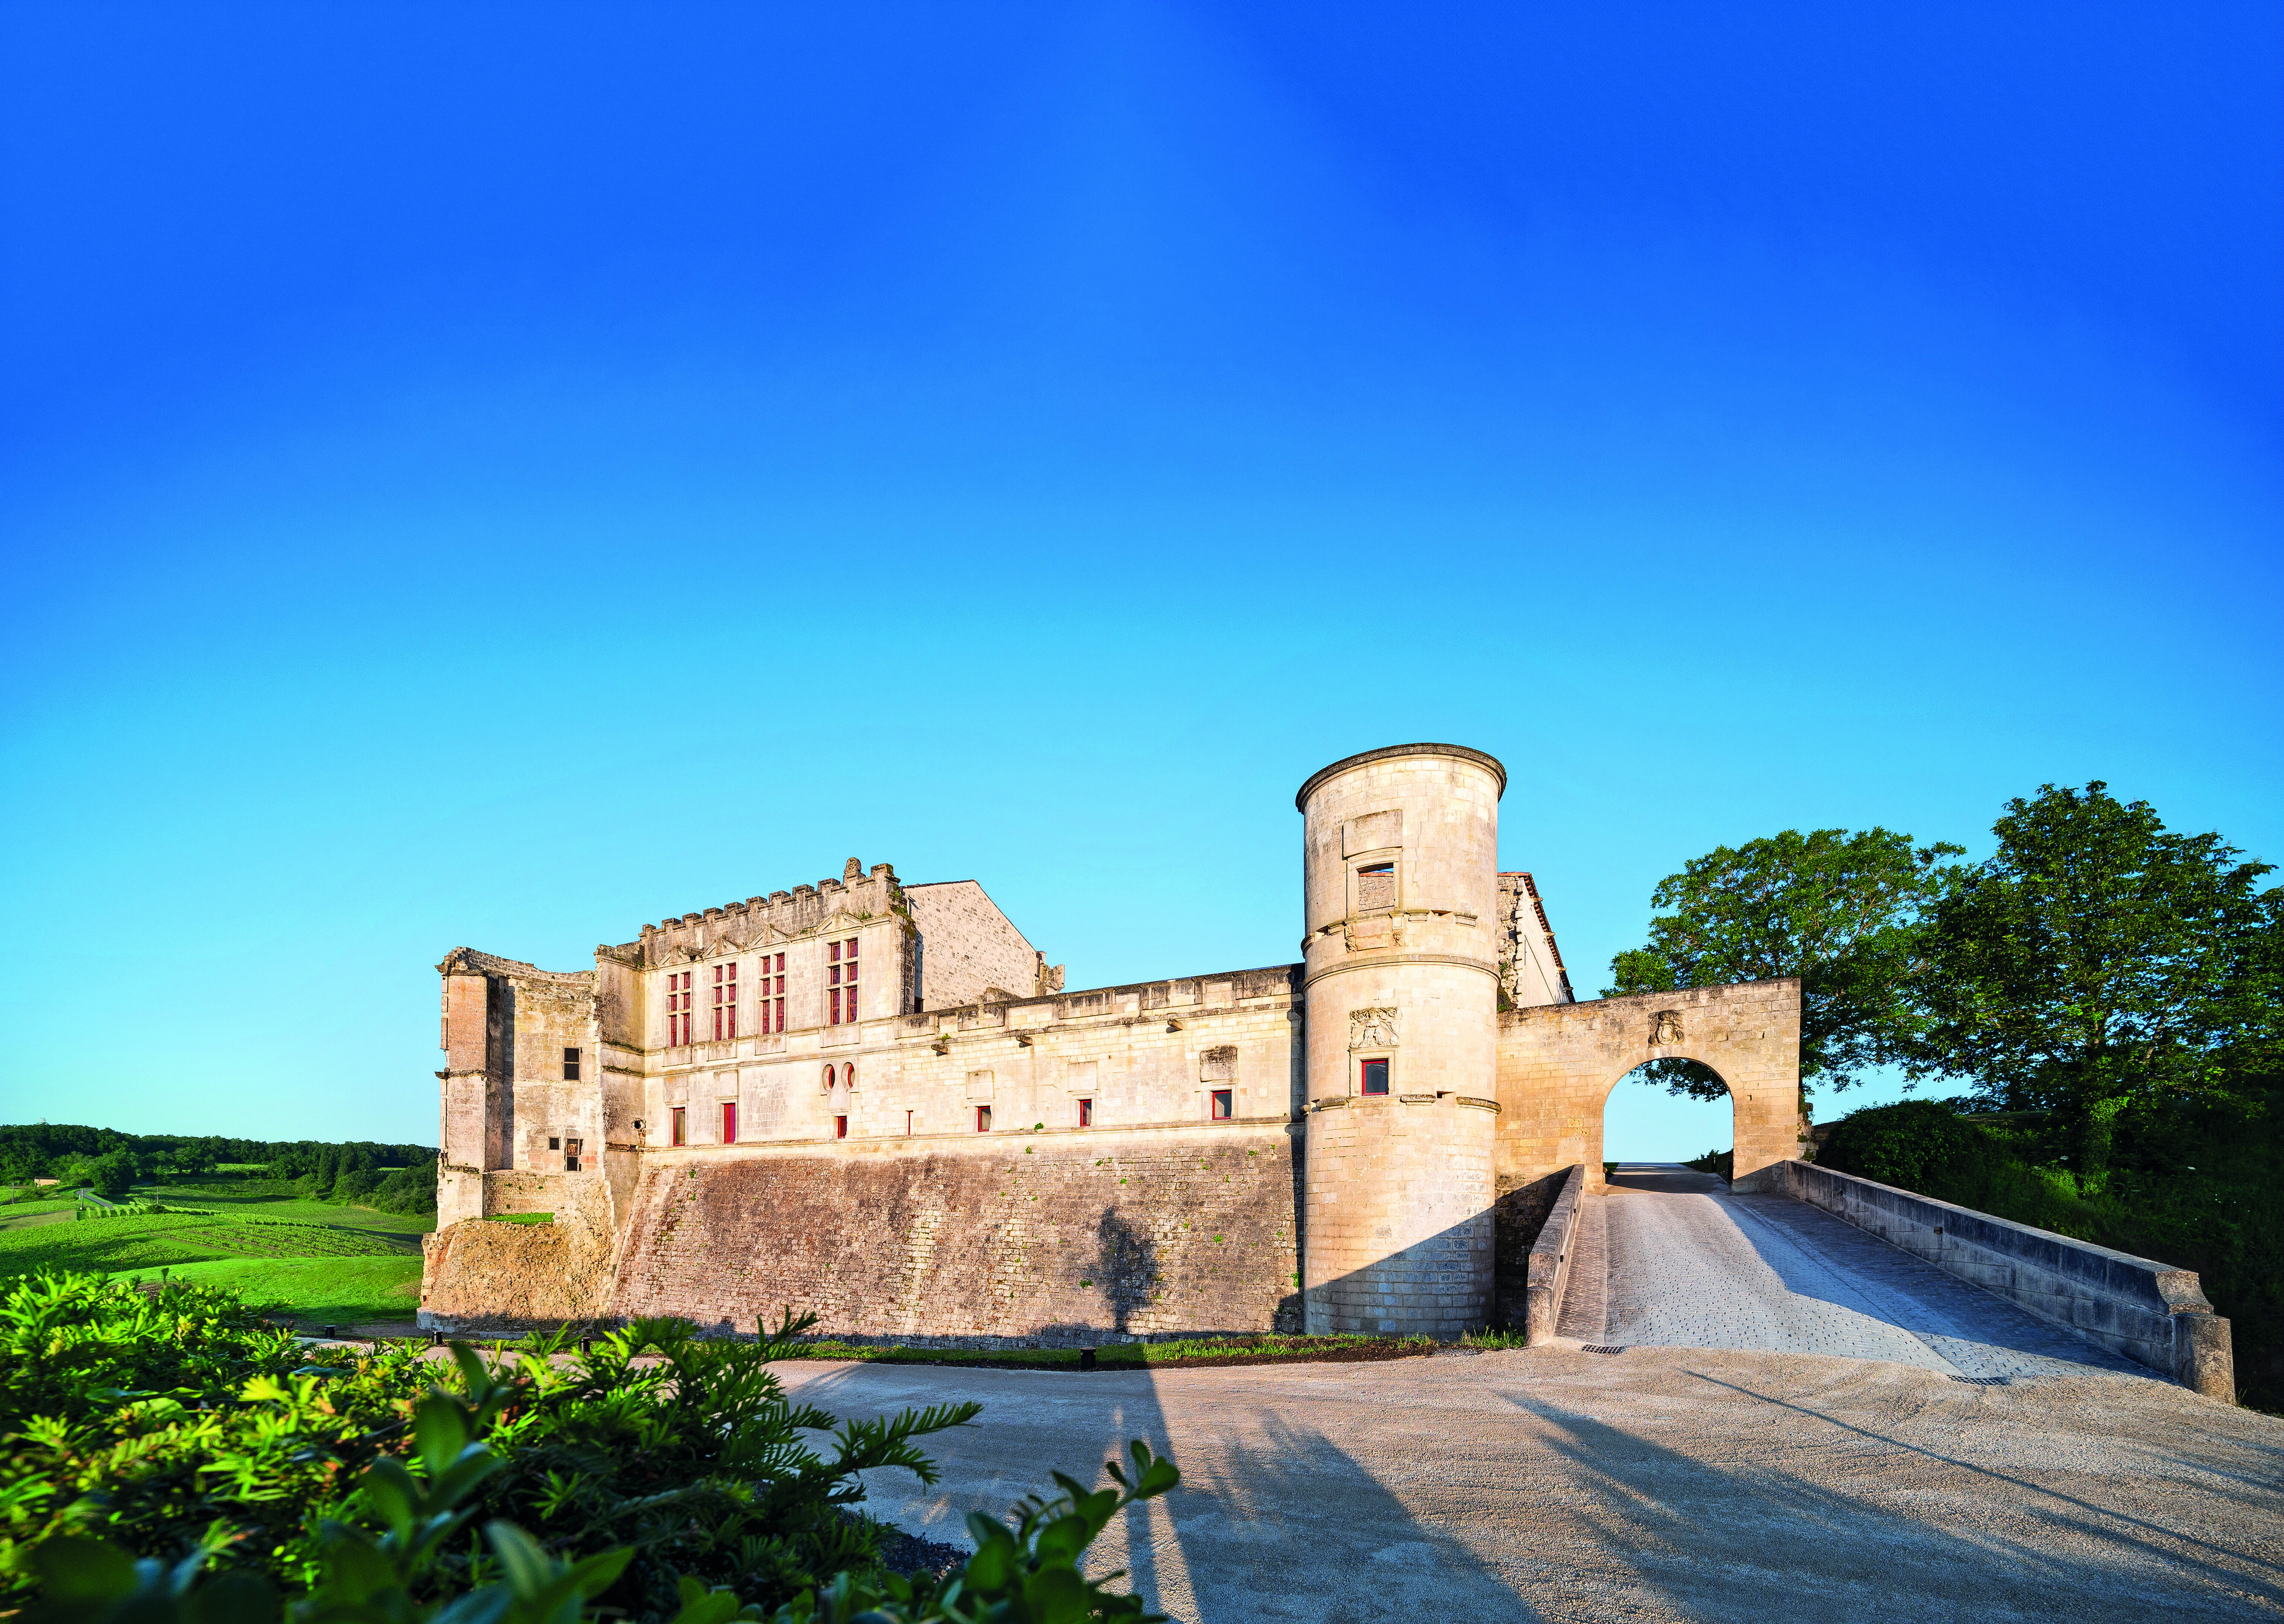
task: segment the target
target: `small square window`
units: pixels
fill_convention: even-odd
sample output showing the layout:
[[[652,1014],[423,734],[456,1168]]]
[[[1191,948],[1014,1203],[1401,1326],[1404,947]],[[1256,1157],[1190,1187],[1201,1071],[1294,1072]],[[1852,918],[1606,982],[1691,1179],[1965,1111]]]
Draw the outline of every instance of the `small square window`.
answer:
[[[991,1131],[991,1106],[985,1105],[976,1106],[976,1131],[980,1133]]]
[[[566,1047],[562,1054],[562,1081],[580,1081],[580,1050],[575,1047]]]
[[[548,1141],[548,1148],[551,1151],[559,1150],[560,1145],[559,1138],[551,1136]]]
[[[1078,1126],[1083,1128],[1091,1127],[1093,1103],[1091,1099],[1083,1098],[1077,1101]]]
[[[1386,1096],[1388,1092],[1388,1060],[1383,1058],[1366,1059],[1361,1062],[1361,1093],[1367,1096]]]
[[[1357,869],[1357,906],[1359,910],[1393,909],[1396,902],[1396,874],[1394,863],[1381,863]]]
[[[1233,1090],[1224,1089],[1210,1091],[1211,1114],[1214,1120],[1224,1120],[1232,1119],[1233,1104]]]

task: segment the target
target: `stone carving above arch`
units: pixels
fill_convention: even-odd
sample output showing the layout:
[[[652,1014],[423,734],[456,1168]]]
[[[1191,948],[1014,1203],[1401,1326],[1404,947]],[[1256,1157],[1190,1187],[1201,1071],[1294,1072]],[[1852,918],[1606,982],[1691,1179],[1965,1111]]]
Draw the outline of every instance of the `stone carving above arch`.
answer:
[[[1649,1042],[1652,1047],[1662,1047],[1683,1042],[1684,1035],[1681,1013],[1675,1010],[1662,1010],[1654,1015]]]

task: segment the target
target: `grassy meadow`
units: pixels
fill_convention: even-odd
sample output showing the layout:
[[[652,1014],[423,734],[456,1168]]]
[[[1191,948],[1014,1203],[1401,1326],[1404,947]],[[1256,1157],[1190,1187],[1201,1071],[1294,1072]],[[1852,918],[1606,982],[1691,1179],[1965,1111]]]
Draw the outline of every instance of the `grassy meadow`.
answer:
[[[31,1191],[0,1206],[0,1278],[50,1266],[121,1277],[154,1277],[164,1269],[170,1278],[242,1290],[248,1303],[309,1322],[410,1321],[418,1308],[421,1236],[434,1228],[434,1217],[400,1214],[306,1198],[289,1183],[224,1171],[135,1188],[131,1201],[158,1204],[164,1211],[78,1217],[76,1200]]]

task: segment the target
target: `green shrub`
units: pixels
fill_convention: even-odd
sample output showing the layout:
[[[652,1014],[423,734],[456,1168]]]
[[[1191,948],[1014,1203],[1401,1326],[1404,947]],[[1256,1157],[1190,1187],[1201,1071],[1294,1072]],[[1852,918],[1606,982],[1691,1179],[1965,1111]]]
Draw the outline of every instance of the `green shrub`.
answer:
[[[914,1439],[973,1420],[979,1405],[945,1405],[856,1423],[791,1401],[769,1365],[800,1343],[812,1322],[790,1317],[754,1340],[701,1339],[682,1320],[640,1321],[574,1352],[569,1331],[481,1356],[462,1346],[442,1368],[418,1346],[309,1352],[223,1292],[171,1284],[150,1292],[90,1277],[51,1272],[0,1284],[0,1608],[40,1604],[27,1618],[277,1619],[278,1596],[295,1597],[298,1624],[355,1617],[423,1620],[458,1597],[453,1619],[577,1618],[590,1602],[635,1620],[711,1624],[737,1616],[803,1620],[822,1607],[835,1620],[872,1606],[892,1620],[969,1617],[987,1601],[1040,1619],[1138,1615],[1140,1607],[1078,1577],[1076,1557],[1126,1497],[1068,1483],[1053,1501],[1032,1503],[1014,1528],[971,1519],[981,1549],[957,1585],[897,1580],[878,1569],[884,1528],[861,1515],[862,1472],[896,1465],[936,1480]],[[1172,1469],[1139,1451],[1131,1490],[1146,1496],[1171,1486]],[[442,1536],[481,1520],[489,1543]]]
[[[1695,1170],[1717,1175],[1725,1180],[1733,1180],[1733,1150],[1710,1150],[1701,1157],[1683,1164]]]
[[[1892,1105],[1858,1109],[1837,1123],[1818,1152],[1818,1165],[1952,1201],[1951,1190],[1978,1187],[2001,1153],[1996,1143],[1946,1102],[1908,1099]]]

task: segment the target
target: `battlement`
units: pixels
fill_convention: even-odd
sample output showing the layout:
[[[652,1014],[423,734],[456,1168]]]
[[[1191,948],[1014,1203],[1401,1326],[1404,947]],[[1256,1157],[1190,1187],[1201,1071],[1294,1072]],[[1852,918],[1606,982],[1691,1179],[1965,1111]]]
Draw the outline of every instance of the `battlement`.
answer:
[[[597,956],[637,968],[648,968],[800,939],[817,933],[838,916],[862,920],[906,913],[903,888],[889,863],[874,863],[868,872],[857,858],[849,858],[840,878],[828,878],[690,912],[644,926],[637,941],[615,945],[598,945]]]

